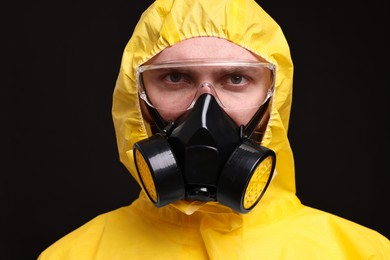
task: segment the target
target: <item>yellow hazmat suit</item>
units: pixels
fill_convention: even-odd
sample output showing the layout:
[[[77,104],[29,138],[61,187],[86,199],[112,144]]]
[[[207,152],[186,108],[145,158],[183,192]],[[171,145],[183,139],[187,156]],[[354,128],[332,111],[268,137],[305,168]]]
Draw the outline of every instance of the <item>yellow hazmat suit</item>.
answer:
[[[42,252],[39,259],[179,259],[365,259],[390,259],[390,243],[388,239],[375,231],[334,215],[302,205],[295,194],[294,165],[293,156],[287,136],[292,97],[293,64],[290,57],[289,48],[282,31],[276,22],[252,0],[158,0],[145,11],[135,29],[132,37],[126,46],[113,98],[113,116],[121,162],[125,165],[135,179],[139,182],[133,160],[132,149],[134,143],[151,135],[150,127],[144,120],[141,113],[135,78],[135,68],[144,63],[167,47],[185,39],[201,36],[221,37],[245,48],[275,64],[277,68],[276,87],[270,120],[262,144],[275,151],[277,155],[276,176],[258,205],[249,213],[241,214],[217,203],[207,203],[180,201],[161,208],[156,208],[148,199],[144,192],[130,205],[99,216],[64,237]]]

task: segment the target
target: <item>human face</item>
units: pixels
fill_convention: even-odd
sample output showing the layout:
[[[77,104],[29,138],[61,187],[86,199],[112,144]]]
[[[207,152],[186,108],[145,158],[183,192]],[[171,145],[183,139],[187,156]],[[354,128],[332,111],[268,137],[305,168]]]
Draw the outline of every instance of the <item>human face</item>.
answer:
[[[248,63],[257,63],[265,61],[249,51],[224,39],[213,37],[196,37],[178,43],[172,46],[167,48],[150,60],[146,64],[150,65],[159,64],[165,64],[174,61],[199,60],[206,60],[244,61]],[[231,99],[229,103],[234,103],[234,109],[222,105],[226,99],[222,100],[221,105],[233,120],[239,125],[246,125],[264,100],[271,85],[272,78],[272,74],[270,70],[266,68],[252,68],[241,67],[242,72],[238,73],[248,76],[249,80],[239,78],[239,84],[236,84],[236,74],[230,75],[226,77],[222,77],[222,84],[228,88],[234,86],[234,92],[240,86],[240,93],[235,93],[235,98]],[[177,83],[189,85],[198,80],[198,84],[208,83],[199,88],[196,93],[195,100],[203,93],[209,93],[217,97],[216,89],[218,89],[218,80],[214,90],[215,75],[220,75],[219,67],[208,66],[182,69],[187,72],[184,74],[175,72],[169,74],[169,77],[174,76],[176,90]],[[175,105],[172,106],[172,99],[168,98],[174,96],[170,93],[165,99],[162,95],[161,84],[154,84],[159,81],[153,79],[163,78],[164,73],[154,72],[148,74],[156,75],[156,77],[152,77],[145,73],[144,83],[148,86],[148,96],[158,104],[157,109],[162,117],[165,121],[173,121],[182,115],[184,110],[172,109],[178,105],[179,100],[175,101]],[[149,122],[150,118],[144,103],[145,102],[141,102],[144,115]],[[191,80],[184,80],[180,83],[181,79],[190,69]],[[257,104],[256,106],[246,107],[248,103],[251,104]],[[252,71],[263,71],[266,73],[255,73]],[[173,107],[170,109],[158,109],[164,107]],[[173,82],[169,82],[168,85],[173,86]],[[257,87],[261,85],[265,85],[268,87]],[[250,87],[256,84],[256,88]],[[231,79],[235,80],[233,85]],[[260,81],[266,84],[259,84]],[[180,78],[176,78],[179,74]],[[262,76],[266,76],[264,80]],[[239,99],[237,95],[241,95]],[[230,97],[230,94],[225,96]]]

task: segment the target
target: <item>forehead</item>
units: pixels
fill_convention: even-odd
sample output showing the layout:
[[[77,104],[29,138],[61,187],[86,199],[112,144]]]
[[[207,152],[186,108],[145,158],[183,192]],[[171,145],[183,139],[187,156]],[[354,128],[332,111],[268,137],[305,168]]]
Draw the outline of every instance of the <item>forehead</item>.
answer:
[[[263,61],[262,59],[246,49],[231,42],[225,39],[214,37],[197,37],[184,40],[172,46],[168,47],[161,52],[150,60],[147,64],[163,63],[174,60],[191,59],[229,59],[236,60],[259,61]]]

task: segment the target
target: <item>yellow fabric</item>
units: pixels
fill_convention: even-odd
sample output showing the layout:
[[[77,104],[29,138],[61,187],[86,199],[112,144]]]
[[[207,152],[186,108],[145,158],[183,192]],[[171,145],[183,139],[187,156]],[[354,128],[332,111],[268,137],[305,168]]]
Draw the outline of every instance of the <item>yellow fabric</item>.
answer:
[[[158,0],[144,12],[123,54],[123,59],[114,94],[113,105],[113,115],[120,160],[139,183],[132,157],[132,144],[150,136],[149,126],[144,122],[140,110],[135,80],[135,68],[171,45],[188,38],[203,36],[224,38],[245,48],[277,65],[276,88],[270,121],[262,144],[274,150],[277,155],[276,175],[266,193],[254,210],[247,214],[240,214],[217,203],[208,203],[180,201],[161,208],[154,207],[142,191],[137,200],[130,205],[99,216],[56,242],[41,254],[39,259],[229,259],[390,259],[390,241],[375,231],[328,213],[302,205],[295,193],[294,166],[293,156],[287,136],[292,97],[293,64],[290,57],[289,48],[282,31],[276,22],[252,0]]]

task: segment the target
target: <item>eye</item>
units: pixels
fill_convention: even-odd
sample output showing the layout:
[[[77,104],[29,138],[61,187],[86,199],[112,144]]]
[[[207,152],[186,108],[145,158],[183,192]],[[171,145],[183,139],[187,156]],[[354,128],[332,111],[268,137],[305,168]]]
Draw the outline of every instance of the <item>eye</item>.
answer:
[[[242,92],[247,90],[252,87],[253,87],[253,81],[252,77],[245,72],[240,70],[241,71],[232,71],[224,74],[218,82],[219,84],[215,85],[218,87],[225,90],[226,91],[238,92]]]
[[[169,73],[169,74],[165,76],[164,80],[168,81],[169,82],[174,82],[172,83],[180,82],[184,78],[182,74],[180,73]]]
[[[225,84],[229,86],[235,86],[240,85],[238,86],[243,86],[249,83],[249,81],[247,77],[241,74],[230,74],[232,75],[228,75],[225,80]]]
[[[232,75],[231,77],[230,75],[229,81],[230,79],[230,83],[235,84],[239,84],[244,83],[242,82],[246,79],[243,76],[239,75]]]

